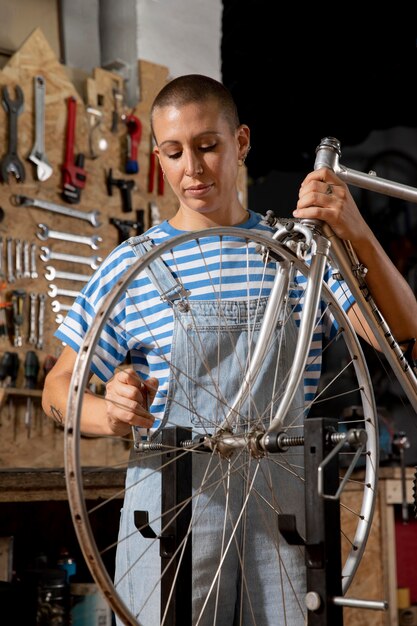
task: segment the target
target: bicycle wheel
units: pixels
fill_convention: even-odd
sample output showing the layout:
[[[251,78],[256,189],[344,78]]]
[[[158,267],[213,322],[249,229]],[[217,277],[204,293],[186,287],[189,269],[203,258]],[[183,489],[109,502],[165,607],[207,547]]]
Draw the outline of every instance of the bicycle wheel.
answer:
[[[307,612],[303,546],[290,546],[278,530],[277,517],[283,513],[294,515],[300,534],[304,534],[304,452],[302,446],[286,446],[275,455],[263,449],[261,443],[282,403],[294,363],[299,327],[296,317],[301,305],[294,284],[295,273],[309,277],[309,267],[284,246],[262,232],[226,227],[179,235],[144,254],[109,291],[85,336],[72,379],[65,429],[67,490],[75,528],[87,566],[121,622],[128,625],[187,624],[200,625],[242,623],[269,625],[268,612],[280,623],[304,624]],[[96,530],[108,524],[107,498],[91,505],[88,498],[90,473],[98,471],[89,457],[90,440],[82,436],[80,418],[92,371],[102,357],[103,343],[119,338],[132,346],[132,363],[146,377],[150,362],[161,368],[161,393],[166,415],[154,432],[144,433],[137,429],[127,443],[103,443],[116,447],[116,455],[105,449],[107,469],[114,456],[120,455],[126,477],[120,529],[114,528],[113,542]],[[321,368],[316,326],[302,379],[285,409],[280,431],[302,443],[304,421],[308,412],[328,410],[341,417],[340,406],[356,406],[355,418],[367,432],[366,448],[360,458],[365,470],[362,497],[356,510],[349,509],[349,534],[341,528],[348,547],[341,575],[343,592],[348,588],[363,555],[373,516],[378,458],[375,406],[369,376],[357,338],[331,289],[323,285],[323,304],[313,317],[321,325],[330,311],[338,326],[337,335],[326,342],[326,354],[335,349],[343,371],[329,377],[326,371],[320,392],[309,398]],[[155,275],[155,263],[162,262],[181,284],[180,306],[162,302],[160,312],[147,323],[146,310],[159,295],[149,284],[149,277]],[[165,323],[167,315],[175,331],[171,347],[167,349]],[[144,306],[132,305],[131,294],[143,293]],[[195,283],[195,273],[203,267],[207,281]],[[109,498],[111,504],[123,494],[117,493]],[[112,559],[117,548],[116,571]],[[146,333],[137,338],[138,326]]]

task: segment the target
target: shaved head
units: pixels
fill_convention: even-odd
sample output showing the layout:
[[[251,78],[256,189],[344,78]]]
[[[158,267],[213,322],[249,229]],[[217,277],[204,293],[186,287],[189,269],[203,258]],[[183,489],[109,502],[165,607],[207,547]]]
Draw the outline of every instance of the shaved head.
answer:
[[[168,106],[172,106],[177,108],[189,104],[199,104],[211,101],[217,103],[219,109],[233,132],[237,129],[240,123],[236,105],[230,92],[223,84],[212,78],[198,74],[191,74],[175,78],[162,88],[154,100],[151,110],[151,127],[153,133],[153,124],[154,114],[157,110]]]

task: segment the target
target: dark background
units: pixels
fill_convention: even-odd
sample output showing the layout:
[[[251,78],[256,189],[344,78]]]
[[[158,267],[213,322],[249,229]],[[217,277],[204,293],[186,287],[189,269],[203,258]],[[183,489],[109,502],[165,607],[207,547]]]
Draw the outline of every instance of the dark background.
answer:
[[[309,171],[314,162],[314,151],[321,138],[327,136],[337,137],[343,145],[358,145],[375,129],[384,129],[400,125],[417,127],[417,58],[416,39],[417,31],[416,12],[412,4],[389,3],[387,12],[382,11],[380,4],[366,3],[368,18],[363,15],[365,3],[355,8],[355,4],[315,3],[306,6],[297,2],[285,4],[285,12],[278,3],[269,0],[223,0],[222,49],[222,80],[231,91],[238,105],[242,124],[247,122],[252,132],[252,149],[247,161],[249,176],[255,180],[265,177],[271,171]]]
[[[249,207],[262,213],[271,208],[277,215],[290,216],[295,207],[300,183],[314,165],[315,150],[322,137],[333,136],[340,140],[342,148],[341,164],[365,172],[374,169],[378,176],[417,187],[417,17],[411,4],[394,3],[385,13],[379,4],[362,3],[360,7],[339,4],[285,5],[285,12],[273,1],[223,0],[222,79],[236,100],[242,122],[251,128],[251,150],[246,161],[249,176],[248,197]],[[351,187],[354,198],[382,245],[417,294],[417,206],[413,204]],[[405,452],[406,464],[417,464],[417,417],[381,356],[364,347],[373,382],[377,404],[380,408],[380,428],[383,435],[406,432],[411,447]],[[385,460],[390,461],[389,447],[383,443]],[[338,364],[327,363],[329,371]],[[367,18],[362,12],[366,8]]]

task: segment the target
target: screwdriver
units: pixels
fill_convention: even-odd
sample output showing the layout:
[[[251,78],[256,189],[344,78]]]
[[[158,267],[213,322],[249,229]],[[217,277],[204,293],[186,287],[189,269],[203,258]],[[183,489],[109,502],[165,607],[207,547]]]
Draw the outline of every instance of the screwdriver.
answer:
[[[8,371],[10,367],[11,358],[10,356],[10,352],[5,352],[2,357],[0,361],[0,387],[3,388],[5,387],[8,381],[7,380],[9,372]],[[3,395],[1,400],[2,404],[5,398]],[[1,424],[1,414],[0,416],[0,426]],[[7,392],[3,392],[4,394]]]
[[[30,389],[36,389],[37,381],[40,366],[38,357],[35,351],[28,351],[25,358],[24,367],[25,388]],[[27,396],[27,400],[25,416],[25,423],[28,438],[30,437],[32,424],[33,403],[31,396]]]
[[[11,360],[11,353],[9,352],[5,352],[2,357],[1,361],[0,362],[0,386],[3,387],[7,386],[7,385]]]
[[[16,383],[19,369],[20,362],[18,354],[14,352],[7,352],[4,353],[0,363],[0,383],[2,387],[16,387]],[[8,397],[8,419],[11,420],[14,412],[14,406],[11,394]],[[17,420],[15,417],[14,428],[14,432],[16,436],[17,424]]]

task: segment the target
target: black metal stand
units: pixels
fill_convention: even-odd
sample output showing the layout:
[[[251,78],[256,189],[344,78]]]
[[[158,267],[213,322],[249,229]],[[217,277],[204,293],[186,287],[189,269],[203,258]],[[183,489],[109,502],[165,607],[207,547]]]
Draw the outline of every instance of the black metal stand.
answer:
[[[189,531],[192,509],[191,503],[192,487],[192,454],[181,447],[181,443],[190,439],[191,430],[177,427],[163,429],[162,436],[161,456],[165,459],[162,463],[161,490],[161,526],[160,545],[161,567],[161,616],[165,614],[164,626],[192,626],[192,537]],[[149,524],[148,511],[135,511],[135,524],[144,537],[157,538]]]
[[[305,420],[303,443],[299,437],[297,445],[304,443],[305,481],[306,535],[303,539],[296,529],[296,518],[292,515],[278,515],[279,530],[290,544],[304,545],[307,571],[307,587],[306,604],[308,612],[308,626],[343,626],[343,608],[333,603],[332,598],[342,596],[341,569],[340,504],[338,499],[327,498],[319,494],[318,487],[319,467],[335,446],[330,436],[337,431],[338,420],[329,418],[309,418]],[[192,511],[191,503],[192,489],[192,456],[180,443],[190,440],[190,429],[175,427],[162,430],[162,449],[161,454],[166,457],[162,471],[162,531],[160,537],[161,570],[163,574],[161,584],[161,615],[166,614],[165,626],[192,626],[192,563],[190,523]],[[337,492],[339,485],[339,464],[337,453],[321,469],[323,476],[323,493],[332,496]],[[135,524],[144,537],[157,537],[149,525],[147,511],[135,511]]]
[[[191,501],[192,491],[192,454],[180,447],[181,442],[189,440],[191,431],[180,427],[163,429],[162,443],[173,451],[165,454],[166,458],[162,471],[162,526],[164,530],[160,539],[161,572],[165,572],[162,578],[161,587],[161,614],[167,610],[166,626],[191,626],[192,614],[191,594],[192,586],[192,558],[191,533],[188,534],[192,511]],[[187,537],[185,547],[181,542]],[[169,520],[169,524],[165,527],[165,519]],[[175,582],[174,592],[170,595]],[[183,593],[186,588],[189,593]]]
[[[318,468],[334,446],[330,440],[330,435],[337,431],[338,420],[329,418],[306,418],[304,425],[305,498],[306,535],[303,539],[296,529],[296,518],[292,515],[279,515],[278,523],[280,531],[290,544],[304,545],[307,571],[307,588],[306,603],[308,611],[308,626],[343,626],[343,608],[332,603],[331,598],[342,595],[341,569],[340,510],[339,500],[322,498],[318,491]],[[323,469],[323,493],[331,495],[335,494],[339,486],[339,467],[338,458],[336,454]]]
[[[305,543],[307,572],[307,602],[311,602],[313,608],[317,601],[318,608],[308,611],[308,626],[343,626],[343,608],[332,604],[331,598],[342,595],[341,567],[341,557],[340,506],[339,500],[326,499],[318,494],[318,472],[320,464],[334,446],[329,443],[329,435],[337,430],[337,421],[329,418],[306,418],[304,426],[305,446],[304,444],[305,472],[306,539]],[[335,494],[339,486],[339,469],[338,456],[336,455],[324,468],[323,484],[324,494]]]

